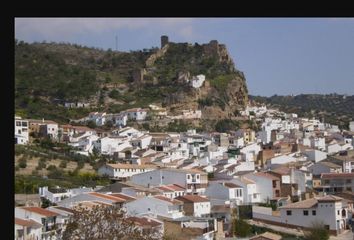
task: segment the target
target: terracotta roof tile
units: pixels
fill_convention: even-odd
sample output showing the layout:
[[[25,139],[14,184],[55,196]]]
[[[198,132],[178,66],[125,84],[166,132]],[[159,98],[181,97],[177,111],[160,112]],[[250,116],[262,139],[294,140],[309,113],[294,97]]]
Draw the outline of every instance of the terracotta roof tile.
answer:
[[[42,225],[39,223],[33,220],[19,218],[15,218],[15,224],[18,225],[24,226],[27,227],[33,227],[40,228]]]
[[[24,209],[28,211],[36,213],[47,217],[58,216],[59,214],[49,210],[38,207],[22,207],[22,209]]]
[[[154,196],[154,198],[164,201],[171,203],[174,205],[180,205],[184,203],[180,201],[175,199],[170,199],[164,196],[160,196],[161,195],[157,196]]]
[[[114,202],[125,202],[125,199],[123,199],[119,197],[114,196],[106,194],[104,194],[96,192],[89,192],[91,193],[87,193],[93,196],[108,200],[110,200]]]
[[[146,164],[144,165],[130,164],[106,164],[106,165],[116,169],[144,169],[153,168],[157,168],[157,166],[156,165],[148,164],[150,165]]]
[[[198,195],[183,195],[185,196],[180,196],[175,199],[185,202],[209,202],[209,199],[206,198]]]
[[[354,178],[354,173],[322,173],[321,175],[321,179],[335,179],[350,178]]]
[[[225,187],[232,188],[240,188],[242,187],[238,185],[233,183],[227,182],[225,182],[224,185]]]

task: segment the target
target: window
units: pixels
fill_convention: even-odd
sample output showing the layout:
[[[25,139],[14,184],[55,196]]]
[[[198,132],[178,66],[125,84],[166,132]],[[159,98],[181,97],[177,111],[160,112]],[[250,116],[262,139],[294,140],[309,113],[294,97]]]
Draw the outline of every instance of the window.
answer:
[[[347,179],[346,182],[346,183],[350,183],[349,184],[353,181],[351,179]]]
[[[292,211],[291,210],[287,210],[286,213],[288,215],[292,215]]]
[[[199,179],[199,175],[196,175],[196,179]]]
[[[22,126],[25,127],[27,127],[27,125],[28,127],[27,122],[22,122]]]
[[[18,134],[21,134],[21,130],[18,130]]]
[[[164,179],[164,176],[162,176],[162,179]]]
[[[152,177],[150,175],[150,180],[152,180]]]
[[[151,211],[150,207],[149,209],[148,207],[148,211]]]
[[[340,215],[340,210],[337,210],[337,215]]]
[[[351,187],[346,187],[347,192],[348,191],[351,191]]]
[[[312,215],[315,216],[316,214],[316,210],[312,210]]]
[[[190,179],[190,175],[188,173],[187,178],[188,179]]]
[[[273,180],[273,188],[277,187],[276,186],[276,182],[277,181]]]
[[[242,189],[240,189],[240,197],[242,197]]]
[[[304,216],[308,216],[308,210],[304,210],[303,213]]]
[[[17,121],[16,122],[16,126],[21,126],[21,122]]]
[[[324,182],[325,184],[329,184],[329,180],[325,180]]]

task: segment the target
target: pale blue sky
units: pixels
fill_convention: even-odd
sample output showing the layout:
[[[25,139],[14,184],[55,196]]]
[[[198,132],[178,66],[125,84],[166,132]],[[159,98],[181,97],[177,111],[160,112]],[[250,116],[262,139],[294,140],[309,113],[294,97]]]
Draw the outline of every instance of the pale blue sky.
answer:
[[[207,43],[213,38],[226,45],[238,69],[245,73],[250,94],[264,96],[309,93],[325,93],[354,94],[354,18],[15,18],[15,37],[28,42],[41,41],[69,42],[106,49],[110,48],[115,49],[115,36],[118,35],[118,50],[127,51],[160,46],[160,35],[168,35],[171,42]]]

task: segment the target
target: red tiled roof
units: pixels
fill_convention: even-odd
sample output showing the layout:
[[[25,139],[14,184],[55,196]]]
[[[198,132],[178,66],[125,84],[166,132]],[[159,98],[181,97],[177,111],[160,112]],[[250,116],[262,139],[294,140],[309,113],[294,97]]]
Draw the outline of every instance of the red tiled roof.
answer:
[[[103,199],[110,200],[114,202],[125,202],[125,200],[121,198],[113,196],[106,194],[99,193],[95,192],[89,192],[91,193],[87,193],[93,196],[95,196]]]
[[[175,199],[185,202],[209,202],[209,199],[208,199],[204,197],[202,197],[198,195],[183,195],[185,196],[180,196]]]
[[[242,187],[238,185],[233,183],[227,182],[225,182],[224,185],[225,186],[229,188],[240,188]]]
[[[47,217],[58,216],[59,214],[49,210],[38,207],[22,207],[22,209],[25,209],[27,211],[33,212]]]
[[[322,173],[321,176],[322,179],[333,179],[350,178],[354,178],[354,173]]]
[[[54,206],[54,208],[62,211],[68,212],[73,214],[77,212],[76,211],[72,209],[64,207],[58,206]]]
[[[18,225],[24,226],[27,227],[38,227],[38,228],[42,226],[41,224],[33,220],[23,219],[19,218],[15,218],[15,224]]]
[[[127,201],[131,201],[137,199],[131,196],[126,195],[121,193],[115,193],[110,195],[116,197],[123,199]]]
[[[115,169],[152,169],[157,168],[157,166],[152,164],[146,164],[142,165],[134,164],[106,164],[106,165]]]
[[[275,177],[275,176],[268,173],[262,172],[258,172],[254,174],[257,176],[263,177],[273,180],[281,180],[277,177]]]
[[[169,184],[171,185],[166,185],[167,187],[173,189],[175,191],[185,191],[185,188],[177,184]]]
[[[171,203],[174,205],[180,205],[184,203],[180,201],[175,199],[170,199],[164,196],[160,196],[161,195],[157,196],[154,196],[154,198],[164,201]]]
[[[161,224],[161,223],[152,219],[143,217],[139,218],[140,217],[130,217],[126,219],[129,220],[133,222],[135,222],[133,223],[140,226],[155,227],[160,226]]]

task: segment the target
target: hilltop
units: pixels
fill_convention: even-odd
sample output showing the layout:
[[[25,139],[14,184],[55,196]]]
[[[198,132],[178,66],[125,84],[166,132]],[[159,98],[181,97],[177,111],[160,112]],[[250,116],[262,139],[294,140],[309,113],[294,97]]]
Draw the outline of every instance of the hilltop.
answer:
[[[136,51],[124,52],[91,48],[74,44],[62,43],[26,43],[22,41],[15,40],[15,103],[16,113],[24,117],[33,118],[45,118],[55,120],[59,122],[67,122],[72,118],[82,117],[90,111],[97,110],[116,112],[134,107],[146,107],[152,103],[159,104],[166,107],[170,112],[177,112],[183,109],[202,109],[203,119],[225,119],[234,117],[238,109],[248,103],[248,92],[244,74],[237,69],[225,46],[213,40],[206,44],[175,43],[171,42],[164,35],[160,48],[153,48]],[[90,104],[90,108],[68,109],[62,106],[66,102],[84,102]],[[190,81],[199,75],[205,75],[205,80],[201,87],[195,88],[190,85]]]

